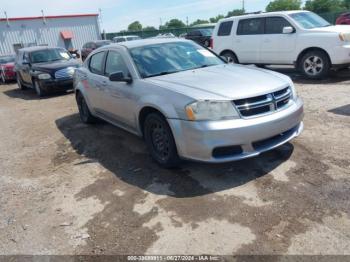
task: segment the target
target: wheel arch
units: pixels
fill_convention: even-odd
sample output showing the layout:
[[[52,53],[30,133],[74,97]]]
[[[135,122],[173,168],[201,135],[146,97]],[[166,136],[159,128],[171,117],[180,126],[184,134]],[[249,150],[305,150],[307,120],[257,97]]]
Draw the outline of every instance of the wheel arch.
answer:
[[[236,58],[239,64],[239,59],[237,55],[234,51],[229,49],[226,49],[220,52],[220,56],[224,55],[223,54],[228,52],[233,54]]]
[[[157,113],[164,117],[164,119],[166,119],[166,115],[158,108],[156,106],[150,105],[146,105],[139,111],[138,116],[138,123],[139,129],[141,136],[144,136],[144,124],[147,116],[152,113]]]
[[[332,61],[330,56],[326,50],[322,48],[318,47],[310,47],[308,48],[307,48],[300,52],[297,58],[296,62],[296,66],[299,68],[302,57],[308,52],[313,51],[319,51],[324,52],[327,56],[329,60],[330,64],[332,64]]]

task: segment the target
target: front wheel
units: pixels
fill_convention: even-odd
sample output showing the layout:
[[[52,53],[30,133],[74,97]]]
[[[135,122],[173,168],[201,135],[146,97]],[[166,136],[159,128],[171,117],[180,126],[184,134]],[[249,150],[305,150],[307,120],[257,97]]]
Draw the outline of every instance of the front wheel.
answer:
[[[307,78],[314,79],[322,79],[328,76],[330,72],[331,66],[331,64],[327,54],[322,51],[321,51],[315,50],[317,51],[311,51],[306,53],[301,59],[299,65],[299,69]]]
[[[46,95],[45,91],[41,88],[40,84],[36,79],[34,82],[34,88],[36,92],[39,97],[44,97]]]
[[[18,88],[19,86],[19,89],[23,90],[27,89],[26,86],[24,86],[19,75],[17,73],[17,79],[16,77]]]
[[[149,151],[154,160],[162,166],[166,168],[173,168],[178,166],[180,162],[174,138],[171,130],[165,118],[161,115],[157,113],[152,113],[147,116],[145,120],[144,129],[144,137]]]

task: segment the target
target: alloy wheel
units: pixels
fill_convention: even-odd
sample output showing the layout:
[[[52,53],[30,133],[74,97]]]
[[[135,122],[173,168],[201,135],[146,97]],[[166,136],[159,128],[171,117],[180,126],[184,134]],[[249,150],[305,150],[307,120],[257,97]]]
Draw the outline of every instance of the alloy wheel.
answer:
[[[170,151],[170,141],[169,136],[165,128],[161,123],[154,121],[151,126],[151,131],[152,145],[155,152],[161,160],[165,160],[169,157]]]
[[[304,62],[304,69],[305,73],[311,76],[316,76],[320,74],[323,71],[324,67],[324,63],[322,59],[320,57],[316,56],[309,56]]]

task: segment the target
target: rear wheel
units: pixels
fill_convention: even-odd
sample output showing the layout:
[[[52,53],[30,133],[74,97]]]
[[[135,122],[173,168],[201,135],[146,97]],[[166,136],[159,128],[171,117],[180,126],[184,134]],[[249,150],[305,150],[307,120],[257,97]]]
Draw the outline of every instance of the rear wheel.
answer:
[[[326,53],[322,51],[316,50],[314,51],[310,51],[305,54],[301,59],[299,65],[299,69],[307,78],[314,79],[321,79],[326,77],[330,74],[331,65],[330,61]]]
[[[80,118],[83,123],[87,124],[91,124],[96,122],[96,118],[92,115],[85,100],[85,99],[81,93],[79,92],[76,97],[76,99],[79,111]]]
[[[226,52],[222,53],[222,56],[226,57],[227,61],[230,63],[238,64],[239,62],[236,56],[233,52],[229,51],[224,51]]]
[[[144,135],[145,141],[153,159],[162,166],[166,168],[173,168],[178,166],[180,162],[180,159],[178,155],[176,146],[174,138],[171,130],[165,118],[161,114],[157,113],[151,113],[146,117],[144,127]]]

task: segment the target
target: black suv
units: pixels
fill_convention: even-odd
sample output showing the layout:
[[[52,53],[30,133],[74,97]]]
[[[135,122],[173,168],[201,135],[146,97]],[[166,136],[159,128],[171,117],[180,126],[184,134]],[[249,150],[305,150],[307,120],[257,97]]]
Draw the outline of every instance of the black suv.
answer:
[[[15,66],[15,69],[17,73],[17,81],[19,88],[23,89],[30,88],[34,88],[40,98],[50,92],[59,91],[63,91],[73,89],[73,75],[75,71],[80,65],[78,61],[74,59],[72,55],[66,50],[62,48],[38,47],[31,47],[18,50]]]
[[[189,32],[185,37],[187,39],[192,40],[201,45],[205,47],[209,47],[210,45],[210,40],[212,35],[213,29],[207,28],[209,29],[197,29]]]

